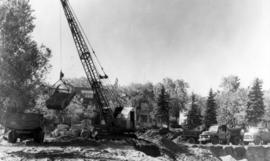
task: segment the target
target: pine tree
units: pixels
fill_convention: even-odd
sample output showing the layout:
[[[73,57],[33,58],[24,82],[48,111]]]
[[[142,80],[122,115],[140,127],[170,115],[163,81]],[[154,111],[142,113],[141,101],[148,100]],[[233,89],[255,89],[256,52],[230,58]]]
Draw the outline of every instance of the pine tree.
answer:
[[[169,99],[170,99],[169,95],[165,90],[164,86],[162,85],[161,91],[158,97],[158,102],[157,115],[161,120],[162,122],[167,124],[169,128],[169,110],[170,112],[169,103]]]
[[[264,106],[264,102],[262,88],[262,81],[257,78],[256,78],[250,91],[248,95],[248,100],[246,114],[246,118],[249,124],[251,125],[255,125],[261,121],[265,111]]]
[[[217,108],[216,103],[214,97],[214,95],[212,89],[210,89],[209,95],[207,101],[207,105],[204,117],[204,121],[205,125],[207,128],[214,124],[217,124],[217,121],[216,114],[217,116],[216,109]]]
[[[43,78],[48,71],[49,65],[48,63],[51,51],[44,46],[39,47],[36,41],[32,40],[31,34],[35,27],[33,23],[34,18],[32,15],[32,11],[28,0],[9,0],[0,4],[0,11],[1,15],[0,22],[0,87],[0,96],[5,102],[4,108],[11,107],[16,111],[20,111],[21,112],[28,108],[34,107],[36,99],[43,84]]]
[[[193,94],[192,93],[191,99],[192,103],[191,101],[191,107],[187,115],[187,126],[190,130],[191,129],[195,128],[202,124],[202,119],[201,112],[197,104],[196,100],[196,96]]]

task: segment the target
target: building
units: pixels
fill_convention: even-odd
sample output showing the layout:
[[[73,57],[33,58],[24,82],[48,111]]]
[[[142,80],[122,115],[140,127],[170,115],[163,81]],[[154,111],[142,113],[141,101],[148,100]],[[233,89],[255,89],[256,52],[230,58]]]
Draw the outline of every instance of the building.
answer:
[[[181,112],[180,110],[179,114],[179,118],[178,121],[179,125],[182,125],[186,123],[187,117],[187,111],[183,111]]]
[[[136,112],[137,118],[137,126],[138,124],[139,128],[143,128],[152,127],[154,123],[153,124],[153,120],[154,116],[153,113],[150,107],[149,107],[147,103],[141,103],[141,105],[139,109],[138,108]]]

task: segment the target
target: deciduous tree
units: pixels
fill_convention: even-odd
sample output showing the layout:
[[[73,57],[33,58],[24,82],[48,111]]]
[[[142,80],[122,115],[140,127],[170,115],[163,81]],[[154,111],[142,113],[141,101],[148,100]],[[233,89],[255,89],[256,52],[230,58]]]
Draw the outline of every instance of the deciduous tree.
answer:
[[[240,85],[240,81],[239,77],[234,75],[230,75],[230,76],[225,77],[222,79],[222,83],[221,83],[220,87],[222,87],[224,91],[228,91],[233,92],[237,91],[238,88],[239,90]]]
[[[220,86],[221,87],[222,87],[221,91],[218,92],[216,97],[218,109],[217,114],[217,121],[221,124],[225,124],[229,126],[233,127],[240,124],[244,124],[245,122],[245,114],[248,97],[247,95],[248,95],[247,89],[241,88],[240,87],[240,79],[236,76],[230,75],[232,76],[224,77]]]
[[[31,34],[35,26],[33,22],[34,18],[28,0],[8,0],[10,1],[5,1],[1,4],[0,33],[0,53],[1,51],[0,60],[0,96],[5,100],[4,107],[9,107],[16,111],[24,111],[25,109],[34,107],[36,98],[40,92],[39,88],[42,86],[44,78],[50,66],[48,62],[52,51],[43,45],[42,46],[38,46],[37,42],[32,39]]]
[[[187,88],[189,88],[189,87],[188,83],[181,79],[181,80],[178,79],[174,81],[172,79],[168,78],[164,78],[162,82],[163,86],[164,84],[165,89],[168,93],[170,96],[170,107],[171,105],[170,115],[176,118],[177,119],[179,119],[179,112],[184,110],[186,109],[186,105],[188,101],[188,97]]]

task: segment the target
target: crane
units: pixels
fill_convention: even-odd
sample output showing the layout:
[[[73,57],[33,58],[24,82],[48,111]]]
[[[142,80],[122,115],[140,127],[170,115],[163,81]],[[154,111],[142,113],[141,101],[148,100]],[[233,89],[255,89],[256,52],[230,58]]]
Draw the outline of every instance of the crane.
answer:
[[[84,33],[82,28],[75,14],[70,5],[68,0],[60,0],[64,11],[65,15],[67,21],[74,41],[78,54],[90,85],[95,94],[94,95],[95,101],[97,106],[101,113],[107,127],[111,128],[116,126],[116,119],[117,115],[123,110],[123,105],[121,101],[117,98],[118,108],[111,109],[110,104],[108,97],[108,90],[110,96],[117,97],[115,93],[115,92],[110,91],[104,87],[102,83],[102,79],[107,79],[108,77],[103,70],[103,68],[101,67],[104,75],[101,75],[97,69],[94,59],[96,56],[97,62],[99,62],[92,47],[89,49],[88,45],[90,45],[86,36]],[[133,123],[135,118],[132,115]]]

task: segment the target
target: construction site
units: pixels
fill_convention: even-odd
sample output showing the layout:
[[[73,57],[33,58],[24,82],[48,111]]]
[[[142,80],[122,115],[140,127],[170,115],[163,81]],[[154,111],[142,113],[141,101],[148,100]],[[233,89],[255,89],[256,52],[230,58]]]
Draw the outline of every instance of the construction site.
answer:
[[[196,94],[187,82],[179,78],[175,80],[168,78],[165,66],[172,64],[172,68],[180,68],[175,63],[176,55],[157,55],[157,60],[153,59],[154,55],[146,55],[150,50],[144,42],[160,47],[151,51],[155,53],[158,49],[162,53],[168,49],[173,48],[175,42],[187,42],[191,39],[190,46],[206,42],[205,40],[199,41],[206,27],[191,18],[190,25],[180,26],[180,30],[191,30],[195,36],[194,40],[183,33],[183,41],[171,35],[182,37],[175,33],[172,25],[178,27],[173,16],[189,17],[182,13],[181,9],[188,13],[183,6],[179,11],[180,5],[188,5],[189,2],[175,1],[164,6],[164,2],[159,2],[160,6],[151,2],[138,2],[141,8],[131,7],[134,2],[120,2],[133,11],[125,10],[115,2],[115,8],[106,5],[104,9],[94,9],[95,5],[105,4],[105,2],[89,1],[82,0],[77,3],[73,0],[57,0],[57,5],[47,8],[40,5],[34,0],[3,0],[0,4],[0,74],[0,160],[20,161],[25,160],[45,160],[49,161],[78,160],[156,161],[178,160],[185,161],[265,161],[270,160],[270,115],[270,92],[262,89],[262,79],[256,78],[251,86],[246,87],[240,86],[240,77],[232,75],[223,78],[220,86],[213,90],[213,86],[206,86],[210,93],[207,97]],[[239,15],[248,17],[251,2],[244,5],[247,9],[238,14],[236,4],[229,2],[218,4],[210,1],[208,6],[194,0],[190,7],[195,9],[212,18],[221,15],[216,22],[225,17],[229,25],[234,16],[226,17],[228,11],[234,11]],[[121,40],[119,33],[130,36],[134,32],[136,36],[124,41],[131,42],[126,48],[133,51],[134,55],[126,53],[122,55],[113,53],[100,54],[94,50],[95,44],[100,51],[105,51],[99,41],[95,42],[95,36],[91,37],[88,31],[95,29],[90,26],[96,26],[95,31],[103,38],[108,38],[104,43],[106,47],[112,48],[118,51],[122,51],[121,46],[107,44],[109,40]],[[123,21],[118,30],[112,28],[112,35],[108,35],[101,23],[91,23],[90,17],[95,17],[94,22],[99,21],[114,24],[111,19],[101,18],[105,16],[116,16],[119,21]],[[57,40],[49,40],[59,51],[51,50],[50,46],[40,45],[34,39],[39,39],[43,36],[50,39],[53,34]],[[230,8],[223,12],[217,9],[215,14],[205,14],[211,5],[215,6],[210,8],[212,13],[213,7]],[[120,85],[121,78],[129,77],[133,79],[131,85]],[[151,73],[151,61],[160,63],[164,68],[156,67],[155,72]],[[146,48],[146,52],[141,56],[147,61],[140,61],[138,46]],[[151,83],[157,73],[162,74],[163,82]],[[215,47],[204,47],[202,49],[188,48],[191,52],[200,51],[205,52]],[[52,11],[59,9],[59,18],[49,18],[45,15],[58,15]],[[210,37],[218,29],[213,28],[206,37]],[[83,9],[83,3],[93,7],[88,10]],[[189,56],[193,58],[193,54],[180,55],[180,59]],[[229,41],[226,34],[217,34],[225,37],[222,41]],[[133,83],[141,77],[144,83]],[[131,60],[128,65],[135,67],[130,68],[126,66],[126,60]],[[52,69],[51,77],[53,81],[46,79]],[[194,73],[197,68],[192,68],[187,73]],[[166,36],[154,31],[163,30]],[[130,19],[135,18],[129,25],[126,16]],[[214,66],[210,67],[213,73],[217,73]],[[111,75],[115,76],[115,82],[110,81]],[[50,24],[59,21],[59,27]],[[143,29],[147,29],[148,36],[143,34]],[[165,40],[159,40],[155,37],[161,36]],[[107,75],[106,68],[113,73]],[[212,84],[209,80],[200,82]],[[209,27],[212,22],[204,22]],[[151,37],[152,44],[148,40],[147,36]],[[81,78],[76,77],[78,73],[82,74]],[[193,77],[195,82],[199,82],[198,78]],[[201,30],[196,31],[196,24]],[[216,43],[209,39],[209,44]],[[51,27],[60,29],[52,31]],[[39,7],[43,9],[34,12]],[[111,12],[105,11],[111,7]],[[176,53],[185,51],[179,49]],[[38,30],[35,34],[36,23]],[[49,1],[43,5],[53,3]],[[268,51],[268,44],[264,50]],[[128,27],[128,32],[123,31]],[[99,16],[102,11],[104,15]]]

